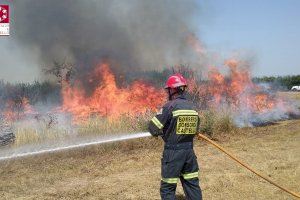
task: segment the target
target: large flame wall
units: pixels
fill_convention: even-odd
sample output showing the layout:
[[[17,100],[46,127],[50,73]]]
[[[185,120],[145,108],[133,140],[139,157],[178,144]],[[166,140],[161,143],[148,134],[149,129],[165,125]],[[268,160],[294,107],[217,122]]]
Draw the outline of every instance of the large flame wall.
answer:
[[[108,63],[101,63],[95,68],[94,74],[102,80],[101,82],[90,96],[86,96],[80,86],[81,82],[75,82],[75,85],[73,86],[66,82],[64,83],[62,91],[63,103],[61,111],[71,113],[76,120],[85,119],[93,115],[97,115],[105,117],[115,118],[125,114],[128,115],[136,115],[144,113],[148,111],[155,111],[162,105],[165,100],[165,94],[162,89],[158,89],[140,80],[134,82],[130,85],[125,87],[119,87],[117,86],[115,77],[110,68]]]

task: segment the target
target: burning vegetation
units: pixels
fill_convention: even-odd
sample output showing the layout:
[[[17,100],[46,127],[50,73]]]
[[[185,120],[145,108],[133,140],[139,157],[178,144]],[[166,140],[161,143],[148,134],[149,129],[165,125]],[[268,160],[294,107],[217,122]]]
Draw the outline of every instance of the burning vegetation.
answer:
[[[229,113],[237,126],[254,126],[266,124],[266,123],[289,118],[292,113],[297,113],[299,116],[299,111],[295,104],[294,104],[289,100],[278,95],[276,91],[272,91],[261,85],[255,84],[252,80],[250,72],[247,66],[243,68],[237,59],[226,60],[225,65],[229,70],[228,75],[223,74],[215,67],[211,68],[208,73],[208,81],[198,86],[198,91],[200,102],[202,103],[202,107],[211,109],[218,112],[223,111]]]
[[[75,81],[75,83],[72,87],[69,82],[64,82],[62,88],[62,96],[63,102],[60,110],[63,112],[71,113],[76,122],[87,119],[93,116],[98,116],[112,118],[116,119],[124,115],[136,116],[150,112],[155,112],[162,105],[165,100],[165,94],[162,89],[158,89],[151,85],[141,80],[134,81],[133,83],[128,86],[122,87],[117,86],[115,76],[112,72],[108,63],[101,62],[94,70],[92,74],[102,81],[96,87],[90,96],[86,96],[85,91],[82,90],[82,83],[79,81]],[[87,76],[87,81],[93,84],[94,79]]]
[[[83,78],[75,74],[71,76],[62,64],[61,71],[54,70],[59,86],[59,97],[56,103],[50,105],[46,102],[31,103],[34,99],[27,95],[28,92],[16,94],[11,98],[1,99],[1,115],[3,119],[13,125],[16,133],[16,141],[18,145],[51,139],[55,139],[67,136],[71,133],[79,135],[140,131],[145,129],[150,116],[160,108],[166,100],[166,94],[162,87],[164,82],[155,79],[156,84],[140,79],[129,82],[122,82],[113,72],[111,63],[107,61],[101,61]],[[225,62],[224,66],[227,70],[223,72],[218,67],[212,67],[208,70],[206,78],[197,78],[197,73],[192,69],[185,66],[177,67],[168,71],[168,75],[177,71],[184,74],[189,79],[188,95],[198,105],[201,121],[201,131],[211,135],[220,132],[230,132],[238,127],[266,125],[280,120],[299,116],[299,110],[294,102],[281,96],[276,92],[253,82],[248,68],[240,61],[231,59]],[[66,68],[73,71],[71,67]]]
[[[61,99],[59,105],[53,106],[47,113],[62,115],[66,114],[70,116],[74,124],[79,124],[85,122],[94,117],[98,117],[107,118],[111,120],[116,120],[124,116],[137,117],[148,113],[155,112],[162,106],[166,99],[166,95],[163,89],[156,87],[152,84],[142,80],[136,80],[130,83],[121,83],[117,84],[117,79],[111,68],[111,63],[102,61],[83,79],[76,79],[76,75],[71,82],[70,77],[64,78],[59,77],[59,82],[61,86]],[[226,61],[224,65],[228,68],[227,72],[223,73],[216,67],[211,67],[207,74],[207,78],[203,80],[197,79],[195,73],[192,69],[182,67],[177,69],[190,77],[188,92],[198,106],[198,110],[211,110],[215,112],[226,112],[232,119],[237,126],[254,126],[277,120],[289,118],[293,114],[299,115],[298,108],[289,100],[282,97],[260,85],[256,84],[252,81],[251,75],[247,67],[243,67],[241,62],[232,59]],[[23,96],[17,101],[9,100],[3,105],[1,113],[7,121],[16,121],[30,117],[38,120],[40,115],[39,108],[31,104],[27,97]],[[91,85],[93,89],[89,94],[85,89],[87,85]]]

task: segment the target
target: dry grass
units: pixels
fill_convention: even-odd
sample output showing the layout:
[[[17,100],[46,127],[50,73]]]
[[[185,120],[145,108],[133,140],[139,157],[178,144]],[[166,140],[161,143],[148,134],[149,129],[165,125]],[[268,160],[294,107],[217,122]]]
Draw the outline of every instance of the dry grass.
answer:
[[[300,102],[300,92],[294,92],[288,91],[290,92],[279,92],[280,95],[286,97],[291,98],[289,99],[298,100],[296,101]]]
[[[64,129],[54,128],[49,129],[45,127],[37,128],[32,127],[28,126],[30,127],[18,127],[14,129],[14,134],[15,132],[16,137],[15,141],[13,145],[15,147],[21,146],[27,144],[35,144],[47,141],[54,140],[58,140],[63,137],[67,137],[69,135],[67,130]]]
[[[7,199],[159,199],[160,165],[160,159],[162,148],[162,141],[148,138],[127,142],[112,144],[115,148],[106,148],[111,145],[98,146],[66,152],[9,161],[0,163],[0,199]],[[292,190],[300,192],[300,187],[299,183],[300,177],[300,120],[283,121],[275,125],[256,128],[244,128],[232,136],[218,134],[216,139],[224,146],[255,168],[267,175],[274,180]],[[196,142],[195,149],[201,167],[200,176],[204,199],[293,199],[291,197],[242,168],[211,146],[201,142]],[[183,192],[179,183],[177,195],[182,196]]]
[[[103,135],[117,133],[124,133],[140,131],[148,129],[147,128],[147,124],[151,116],[153,116],[153,113],[147,113],[137,116],[127,116],[125,115],[120,117],[116,119],[112,119],[100,117],[95,117],[91,118],[87,121],[84,123],[82,123],[77,126],[77,130],[78,134],[83,136],[88,135]]]
[[[147,123],[153,114],[154,113],[146,113],[137,117],[125,115],[117,119],[110,119],[102,117],[92,117],[87,120],[82,122],[75,125],[70,123],[64,122],[59,122],[50,127],[48,125],[46,122],[42,121],[31,120],[19,122],[14,123],[13,125],[16,138],[14,145],[16,147],[28,144],[33,144],[42,143],[46,141],[60,140],[60,139],[75,136],[93,136],[102,135],[102,136],[120,133],[127,133],[132,132],[143,131],[147,129]]]

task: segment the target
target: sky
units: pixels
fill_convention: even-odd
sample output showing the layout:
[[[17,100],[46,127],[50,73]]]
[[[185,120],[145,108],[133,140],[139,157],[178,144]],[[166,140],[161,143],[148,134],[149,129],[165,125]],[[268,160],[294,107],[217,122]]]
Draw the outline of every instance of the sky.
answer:
[[[225,58],[237,55],[252,61],[251,69],[254,76],[285,75],[291,75],[300,74],[300,0],[196,0],[200,4],[199,13],[201,13],[201,18],[195,21],[197,29],[196,33],[204,44],[208,51],[221,55]],[[0,67],[0,79],[15,82],[22,81],[29,82],[39,79],[39,71],[40,66],[38,66],[39,52],[33,53],[36,49],[27,49],[19,46],[13,42],[13,35],[11,36],[0,36],[0,58],[1,62]],[[13,2],[6,0],[0,0],[0,4],[3,2]],[[1,68],[5,66],[5,74]],[[17,59],[7,59],[12,56]],[[32,67],[28,68],[29,64]]]
[[[274,75],[287,75],[300,74],[300,0],[219,0],[213,0],[205,1],[199,0],[199,4],[204,6],[204,20],[200,23],[198,34],[209,50],[221,53],[224,57],[237,54],[243,54],[250,57],[253,61],[252,72],[255,76]]]

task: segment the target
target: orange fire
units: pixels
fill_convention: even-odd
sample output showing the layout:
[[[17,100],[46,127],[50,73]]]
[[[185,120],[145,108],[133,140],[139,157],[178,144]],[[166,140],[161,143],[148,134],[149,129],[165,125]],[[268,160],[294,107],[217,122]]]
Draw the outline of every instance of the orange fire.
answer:
[[[235,59],[229,59],[224,62],[225,66],[229,67],[229,75],[226,76],[219,71],[215,66],[211,68],[208,73],[208,81],[200,85],[196,85],[192,82],[193,88],[198,88],[191,91],[198,93],[200,101],[204,102],[205,106],[209,106],[213,108],[219,108],[223,105],[229,106],[231,110],[235,110],[246,109],[253,113],[262,113],[272,109],[277,105],[283,105],[283,101],[279,99],[275,99],[274,97],[263,91],[263,88],[257,85],[252,82],[251,77],[250,71],[246,69],[240,68],[241,62]],[[193,34],[189,34],[187,39],[187,43],[196,53],[201,54],[207,53],[199,39]]]
[[[122,115],[136,115],[144,113],[148,111],[156,111],[157,108],[162,105],[165,99],[165,94],[163,90],[159,90],[148,84],[142,81],[134,81],[131,86],[121,88],[117,86],[115,77],[110,68],[109,64],[103,62],[98,65],[94,71],[94,75],[99,78],[101,82],[90,96],[87,97],[81,87],[80,81],[73,86],[65,82],[62,91],[63,102],[62,111],[71,113],[76,123],[77,122],[86,119],[91,116],[96,115],[112,118],[120,117]],[[92,82],[92,79],[88,80]]]
[[[6,103],[4,111],[2,113],[6,121],[13,121],[18,120],[24,117],[35,113],[34,109],[33,108],[29,103],[29,100],[25,97],[24,97],[17,102],[9,101]]]
[[[252,82],[250,72],[246,69],[239,68],[239,61],[231,59],[226,61],[225,65],[229,67],[229,75],[225,76],[216,68],[211,69],[208,74],[208,82],[204,85],[200,87],[206,88],[201,90],[200,91],[200,96],[209,96],[211,100],[210,102],[210,106],[217,108],[225,104],[235,110],[248,108],[247,109],[254,113],[264,112],[271,109],[276,105],[276,101],[274,97],[273,97],[263,90],[263,88],[257,85]]]

